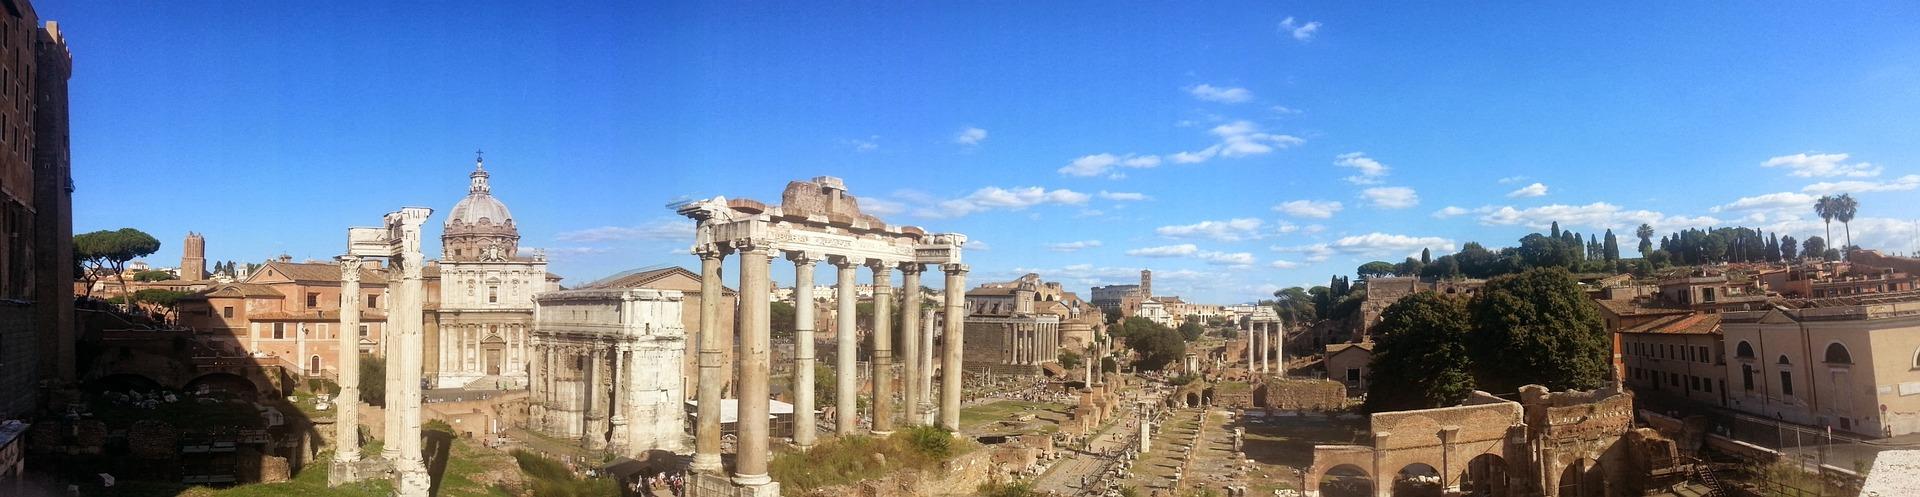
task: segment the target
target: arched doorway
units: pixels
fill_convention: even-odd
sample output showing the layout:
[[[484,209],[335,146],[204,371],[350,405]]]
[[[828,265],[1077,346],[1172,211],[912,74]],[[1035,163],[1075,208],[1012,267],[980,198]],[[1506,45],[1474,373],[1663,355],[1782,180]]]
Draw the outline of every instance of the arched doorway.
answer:
[[[322,364],[322,358],[318,355],[312,355],[310,358],[310,363],[307,369],[307,375],[316,375],[321,372]]]
[[[1422,463],[1414,463],[1403,467],[1396,474],[1393,481],[1392,495],[1396,497],[1442,497],[1442,479],[1438,470],[1430,465]]]
[[[1189,391],[1186,396],[1186,407],[1198,407],[1201,405],[1202,399],[1199,392]]]
[[[496,328],[494,333],[489,334],[480,344],[482,365],[482,371],[487,375],[500,375],[505,366],[506,341],[498,333]]]
[[[1321,477],[1318,483],[1319,496],[1324,497],[1374,497],[1374,483],[1372,479],[1364,470],[1357,466],[1349,464],[1344,464],[1328,469]]]
[[[1590,459],[1582,459],[1566,466],[1561,473],[1558,482],[1558,497],[1605,497],[1607,484],[1605,480],[1603,468],[1598,462]]]
[[[1468,463],[1466,471],[1462,475],[1460,489],[1463,495],[1477,497],[1504,497],[1508,495],[1507,482],[1507,465],[1503,458],[1494,454],[1482,454],[1471,459]]]

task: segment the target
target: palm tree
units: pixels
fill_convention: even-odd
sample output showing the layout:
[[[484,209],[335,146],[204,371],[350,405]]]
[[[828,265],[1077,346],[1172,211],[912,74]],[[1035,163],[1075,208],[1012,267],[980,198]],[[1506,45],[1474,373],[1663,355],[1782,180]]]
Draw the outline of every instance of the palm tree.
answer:
[[[1848,194],[1843,194],[1834,199],[1834,211],[1833,218],[1843,223],[1843,228],[1846,235],[1846,245],[1842,247],[1843,256],[1852,245],[1850,234],[1850,222],[1855,216],[1859,202]]]
[[[1824,220],[1826,227],[1826,235],[1822,240],[1831,240],[1831,232],[1830,225],[1837,213],[1836,197],[1830,195],[1826,195],[1819,198],[1813,206],[1815,213]]]

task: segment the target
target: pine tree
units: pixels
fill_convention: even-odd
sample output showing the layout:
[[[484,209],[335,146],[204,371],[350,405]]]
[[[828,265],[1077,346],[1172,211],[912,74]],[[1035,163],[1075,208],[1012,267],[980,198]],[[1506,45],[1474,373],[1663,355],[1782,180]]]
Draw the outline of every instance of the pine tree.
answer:
[[[1370,387],[1365,406],[1369,412],[1376,412],[1453,406],[1466,399],[1474,388],[1466,339],[1471,329],[1470,315],[1460,300],[1426,290],[1401,299],[1383,311],[1380,322],[1370,329],[1377,342],[1372,354]]]
[[[1605,232],[1603,240],[1603,251],[1605,260],[1610,261],[1616,261],[1620,259],[1620,248],[1615,234],[1609,228]]]

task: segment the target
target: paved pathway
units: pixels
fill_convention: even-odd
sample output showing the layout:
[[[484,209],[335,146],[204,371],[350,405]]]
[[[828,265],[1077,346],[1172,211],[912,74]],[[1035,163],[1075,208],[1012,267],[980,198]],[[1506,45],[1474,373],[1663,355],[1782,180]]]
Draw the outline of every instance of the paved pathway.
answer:
[[[1109,453],[1117,454],[1126,449],[1137,433],[1137,420],[1129,414],[1122,414],[1122,420],[1108,425],[1107,429],[1099,433],[1090,441],[1088,450],[1065,450],[1066,456],[1052,466],[1049,471],[1038,478],[1034,486],[1035,490],[1042,493],[1053,493],[1059,495],[1087,495],[1095,493],[1081,486],[1083,480],[1096,487],[1093,483],[1100,480],[1100,474],[1117,461]]]

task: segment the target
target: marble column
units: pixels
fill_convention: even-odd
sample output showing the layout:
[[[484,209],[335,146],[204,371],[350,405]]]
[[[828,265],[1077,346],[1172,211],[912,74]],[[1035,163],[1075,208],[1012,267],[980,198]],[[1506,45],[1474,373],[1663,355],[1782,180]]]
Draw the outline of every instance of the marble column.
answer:
[[[1093,355],[1094,350],[1092,344],[1083,342],[1083,346],[1081,352],[1083,359],[1083,370],[1084,374],[1083,385],[1083,389],[1090,388],[1093,383],[1093,369],[1096,361]]]
[[[941,379],[941,404],[940,423],[942,427],[957,434],[960,428],[960,414],[962,374],[965,301],[964,291],[967,266],[963,264],[948,264],[943,267],[945,274],[945,332],[942,351],[943,359]]]
[[[762,242],[750,242],[759,245],[740,245],[740,290],[741,302],[739,315],[742,332],[739,336],[739,374],[737,431],[739,439],[733,481],[741,486],[758,487],[772,483],[768,473],[770,442],[769,404],[770,344],[770,278],[771,248]]]
[[[892,329],[892,292],[891,277],[894,263],[876,260],[870,267],[874,294],[872,331],[873,335],[873,370],[872,381],[873,415],[872,430],[875,435],[889,435],[893,431],[894,404],[893,391],[895,374],[893,370]]]
[[[723,292],[722,267],[726,253],[724,249],[716,247],[703,247],[698,252],[701,262],[701,299],[698,344],[698,377],[696,397],[696,427],[695,454],[690,466],[692,470],[712,474],[722,473],[721,444],[721,388],[726,374],[722,362],[724,351],[722,336],[730,331],[721,326]]]
[[[835,433],[839,436],[848,436],[854,434],[857,427],[857,352],[858,340],[856,336],[857,262],[835,255],[830,261],[837,269],[836,292],[836,412]]]
[[[1287,376],[1286,361],[1286,354],[1284,349],[1286,337],[1285,332],[1284,323],[1276,321],[1272,323],[1275,331],[1276,339],[1275,351],[1277,359],[1278,368],[1277,372],[1283,377]]]
[[[623,345],[616,345],[613,349],[613,368],[609,375],[611,391],[609,401],[611,433],[609,445],[618,453],[624,453],[628,445],[628,413],[624,406],[628,400],[623,387],[631,381],[627,369],[626,356],[628,352]]]
[[[931,426],[935,424],[936,409],[934,408],[936,395],[932,385],[933,372],[935,369],[933,355],[936,324],[933,318],[935,311],[929,308],[913,307],[913,312],[920,315],[921,331],[919,335],[919,374],[916,380],[921,394],[920,423]]]
[[[899,311],[902,317],[900,355],[903,360],[901,383],[903,391],[901,409],[906,425],[920,424],[919,409],[922,401],[918,381],[920,364],[919,359],[920,309],[921,304],[920,275],[924,267],[917,263],[907,263],[900,265],[903,279],[902,290],[903,295]]]
[[[815,443],[817,436],[816,419],[815,376],[815,302],[813,294],[814,280],[817,258],[805,253],[788,253],[788,259],[794,262],[796,275],[794,298],[795,362],[794,397],[795,411],[793,423],[794,433],[794,444],[802,451],[809,450]]]
[[[398,379],[398,390],[388,390],[387,400],[390,410],[398,412],[401,429],[395,442],[400,446],[395,466],[399,476],[394,493],[400,497],[427,497],[431,489],[431,481],[422,455],[421,414],[424,340],[423,333],[424,319],[423,259],[420,247],[420,228],[432,210],[424,208],[405,208],[387,217],[390,231],[400,235],[393,259],[401,277],[396,286],[390,279],[389,288],[397,286],[403,291],[404,298],[397,300],[389,314],[389,332],[397,329],[400,357],[389,359],[389,375]],[[399,368],[392,367],[397,358]],[[394,421],[390,412],[389,421]]]
[[[358,480],[359,476],[354,469],[360,458],[360,446],[358,409],[360,401],[359,382],[358,329],[361,318],[359,308],[361,286],[359,257],[351,255],[339,257],[341,270],[340,329],[337,338],[337,364],[340,390],[334,401],[336,407],[335,438],[337,447],[329,476],[329,486],[338,486],[344,483]]]
[[[1259,347],[1261,366],[1261,371],[1263,374],[1271,371],[1270,358],[1271,337],[1267,334],[1266,327],[1261,323],[1255,323],[1256,334],[1260,337],[1260,349]]]
[[[1257,364],[1257,350],[1255,338],[1249,326],[1240,326],[1242,333],[1247,342],[1246,347],[1247,369],[1249,373],[1255,373]]]
[[[606,429],[607,418],[602,409],[607,403],[601,398],[600,385],[603,379],[603,370],[605,359],[603,345],[595,341],[586,352],[586,366],[583,376],[581,397],[583,401],[583,428],[581,434],[581,444],[589,450],[600,450],[606,448],[606,441],[603,437]]]
[[[308,331],[307,323],[302,322],[297,324],[294,331],[296,347],[294,357],[295,366],[296,370],[302,372],[302,375],[311,375],[316,374],[319,372],[310,370],[311,362],[307,352],[306,342]]]

